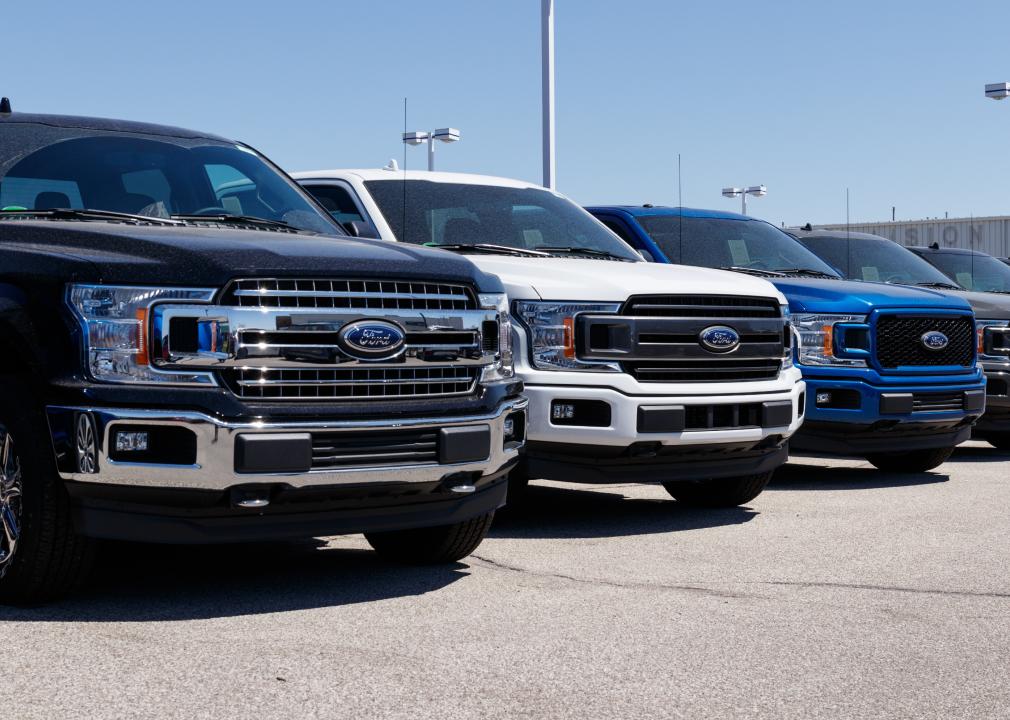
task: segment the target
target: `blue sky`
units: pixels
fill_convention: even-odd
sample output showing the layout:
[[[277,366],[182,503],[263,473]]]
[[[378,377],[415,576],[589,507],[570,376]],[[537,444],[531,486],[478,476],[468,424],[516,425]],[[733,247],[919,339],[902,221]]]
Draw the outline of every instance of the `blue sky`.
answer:
[[[676,154],[682,153],[684,205],[736,209],[739,203],[720,197],[723,185],[765,183],[770,195],[750,203],[751,214],[779,223],[845,221],[845,187],[851,188],[852,221],[887,219],[896,205],[898,218],[1008,214],[1007,152],[1010,147],[1010,101],[1001,105],[983,98],[984,83],[1010,80],[1010,58],[1006,38],[1010,5],[996,1],[701,2],[661,0],[557,0],[558,189],[582,203],[677,203]],[[35,0],[5,13],[0,93],[11,96],[17,110],[124,117],[200,128],[251,142],[289,170],[383,165],[391,156],[402,160],[403,97],[407,95],[411,130],[453,125],[463,131],[463,142],[439,149],[438,168],[540,180],[539,0],[476,0],[424,3],[389,0],[259,2],[59,2]],[[424,167],[421,148],[408,152],[409,167]]]

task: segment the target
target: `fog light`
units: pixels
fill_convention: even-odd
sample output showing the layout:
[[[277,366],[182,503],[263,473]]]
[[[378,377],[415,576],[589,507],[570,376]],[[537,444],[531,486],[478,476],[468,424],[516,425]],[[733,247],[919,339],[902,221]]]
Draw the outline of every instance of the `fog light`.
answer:
[[[573,419],[575,412],[575,406],[571,404],[557,403],[552,403],[552,419],[556,420],[565,419]]]
[[[510,416],[503,421],[503,433],[505,441],[514,439],[515,429],[515,424],[514,419]]]
[[[117,452],[143,452],[148,450],[148,432],[129,432],[119,431],[116,434],[115,445]]]
[[[830,392],[817,392],[816,395],[816,405],[821,406],[831,404],[832,396]]]

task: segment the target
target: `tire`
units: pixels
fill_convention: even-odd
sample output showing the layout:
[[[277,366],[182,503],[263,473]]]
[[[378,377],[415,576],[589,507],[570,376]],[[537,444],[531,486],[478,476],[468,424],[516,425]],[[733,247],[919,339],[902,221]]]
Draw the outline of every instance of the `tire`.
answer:
[[[399,563],[420,565],[449,563],[457,561],[471,554],[480,544],[489,530],[494,518],[494,511],[462,522],[444,526],[372,533],[366,533],[365,537],[374,550],[386,559]]]
[[[73,527],[69,498],[57,473],[52,450],[48,441],[49,432],[25,378],[7,376],[0,379],[0,487],[0,552],[5,553],[0,565],[0,604],[32,605],[59,598],[78,588],[86,579],[94,560],[94,541],[77,534]],[[16,538],[12,552],[12,533]]]
[[[954,451],[954,447],[946,447],[919,451],[872,454],[865,458],[879,470],[900,473],[921,473],[934,469],[947,461]]]
[[[997,449],[1010,451],[1010,433],[1004,432],[993,433],[983,436],[983,439]]]
[[[773,476],[773,472],[762,473],[731,478],[715,479],[694,482],[688,481],[663,483],[664,487],[673,498],[684,505],[712,508],[731,507],[747,504],[761,494]]]

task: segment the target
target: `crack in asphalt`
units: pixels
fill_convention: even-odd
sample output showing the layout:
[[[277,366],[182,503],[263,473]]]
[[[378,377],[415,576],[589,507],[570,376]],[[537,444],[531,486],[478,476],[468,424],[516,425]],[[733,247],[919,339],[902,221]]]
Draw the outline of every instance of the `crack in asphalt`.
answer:
[[[653,590],[658,589],[693,593],[726,598],[741,598],[754,597],[749,595],[706,587],[657,583],[624,582],[601,579],[582,578],[561,573],[536,571],[495,561],[472,553],[469,560],[476,560],[492,568],[536,576],[560,579],[576,583],[625,589],[642,589]]]
[[[582,578],[562,573],[533,570],[493,560],[473,553],[470,558],[495,569],[563,580],[579,583],[626,589],[660,589],[689,592],[719,597],[738,598],[756,597],[748,594],[720,590],[707,586],[618,581],[601,579]],[[830,588],[947,596],[1010,599],[1010,593],[936,589],[899,586],[847,583],[792,581],[744,581],[739,584],[792,587]]]

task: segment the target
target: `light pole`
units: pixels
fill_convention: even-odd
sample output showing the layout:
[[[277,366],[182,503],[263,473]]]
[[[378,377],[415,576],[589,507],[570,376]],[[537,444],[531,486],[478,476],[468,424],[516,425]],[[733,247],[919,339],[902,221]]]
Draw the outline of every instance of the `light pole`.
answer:
[[[756,197],[763,197],[767,195],[767,188],[763,185],[757,185],[744,188],[731,187],[722,189],[722,196],[729,198],[741,197],[742,203],[742,214],[747,215],[747,196],[750,195]]]
[[[428,171],[434,171],[435,147],[436,140],[446,143],[451,143],[459,141],[461,137],[460,131],[455,128],[442,128],[429,132],[417,131],[404,133],[402,137],[404,143],[411,146],[417,146],[427,142],[428,148]]]
[[[1004,83],[987,84],[985,87],[985,96],[995,100],[1002,100],[1010,96],[1010,83]]]
[[[543,186],[550,189],[554,189],[556,167],[555,144],[555,103],[554,4],[554,0],[541,0],[542,62],[542,142]]]

